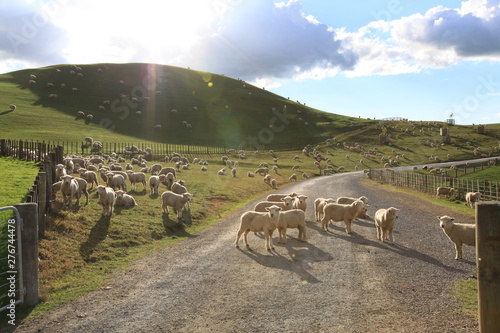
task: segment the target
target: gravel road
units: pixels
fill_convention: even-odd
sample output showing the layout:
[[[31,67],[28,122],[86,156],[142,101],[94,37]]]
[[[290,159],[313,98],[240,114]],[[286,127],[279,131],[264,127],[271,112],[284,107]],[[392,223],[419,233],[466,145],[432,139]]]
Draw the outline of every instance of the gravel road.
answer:
[[[250,234],[249,241],[253,251],[235,248],[234,242],[240,214],[254,206],[255,202],[239,210],[190,239],[140,260],[126,271],[118,273],[106,284],[111,289],[95,291],[54,311],[41,319],[16,327],[15,332],[293,332],[478,332],[477,319],[458,312],[457,305],[449,296],[453,281],[470,277],[475,271],[475,251],[473,247],[464,247],[464,260],[454,261],[454,247],[439,227],[437,215],[452,215],[460,222],[474,222],[472,218],[459,215],[404,194],[390,192],[377,185],[358,180],[363,177],[360,172],[315,178],[289,186],[279,192],[286,193],[295,192],[308,195],[307,224],[307,243],[298,242],[296,229],[288,229],[288,244],[278,246],[276,232],[274,240],[276,250],[270,253],[265,250],[263,237]],[[378,242],[372,218],[355,220],[352,235],[345,234],[343,223],[330,223],[330,233],[322,232],[320,223],[314,222],[313,202],[318,197],[342,196],[368,196],[371,206],[368,212],[371,217],[377,209],[393,206],[401,209],[395,228],[395,245]]]

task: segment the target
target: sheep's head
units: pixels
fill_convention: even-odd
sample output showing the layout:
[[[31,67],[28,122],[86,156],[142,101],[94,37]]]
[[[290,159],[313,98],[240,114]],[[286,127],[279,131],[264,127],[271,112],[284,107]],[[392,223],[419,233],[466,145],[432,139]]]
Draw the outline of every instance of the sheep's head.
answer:
[[[279,216],[280,212],[282,209],[282,208],[276,205],[273,205],[269,207],[264,208],[269,212],[269,215],[270,217]]]
[[[291,207],[294,200],[294,198],[290,196],[287,196],[281,199],[281,201],[283,201],[285,206],[287,207]]]
[[[117,198],[121,199],[125,196],[124,195],[126,192],[122,190],[119,190],[115,192]]]
[[[440,226],[443,228],[445,228],[449,225],[453,224],[454,218],[449,216],[440,216],[442,217],[437,217],[440,222]]]
[[[396,220],[398,217],[397,213],[401,210],[393,207],[391,207],[387,209],[387,213],[389,216],[393,216]]]
[[[69,175],[64,175],[66,176],[61,176],[60,179],[61,179],[63,184],[70,184],[74,178],[73,176]]]
[[[188,201],[191,201],[192,197],[193,197],[193,195],[189,193],[183,193],[182,195],[185,199],[186,197]]]

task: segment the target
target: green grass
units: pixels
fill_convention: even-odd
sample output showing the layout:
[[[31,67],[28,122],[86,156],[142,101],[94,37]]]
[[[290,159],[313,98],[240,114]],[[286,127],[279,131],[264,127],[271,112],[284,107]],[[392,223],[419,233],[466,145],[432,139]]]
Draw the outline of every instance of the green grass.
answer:
[[[474,173],[470,173],[461,177],[461,178],[474,179],[485,180],[496,181],[500,181],[500,166],[492,166],[476,172]]]
[[[453,289],[453,298],[456,300],[460,307],[461,311],[472,316],[477,317],[478,313],[478,283],[477,279],[467,279],[455,281]]]

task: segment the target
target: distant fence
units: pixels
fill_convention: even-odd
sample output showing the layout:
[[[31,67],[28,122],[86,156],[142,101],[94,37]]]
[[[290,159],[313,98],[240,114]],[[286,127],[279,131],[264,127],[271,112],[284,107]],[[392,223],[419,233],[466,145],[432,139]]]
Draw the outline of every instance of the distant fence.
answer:
[[[388,169],[374,169],[369,171],[369,178],[387,184],[395,186],[414,190],[435,195],[438,187],[453,187],[455,191],[454,197],[460,200],[465,200],[465,196],[467,192],[481,192],[483,200],[490,201],[499,201],[500,197],[498,186],[498,181],[481,180],[473,179],[467,179],[445,176],[427,174],[423,174],[412,172],[398,172]]]

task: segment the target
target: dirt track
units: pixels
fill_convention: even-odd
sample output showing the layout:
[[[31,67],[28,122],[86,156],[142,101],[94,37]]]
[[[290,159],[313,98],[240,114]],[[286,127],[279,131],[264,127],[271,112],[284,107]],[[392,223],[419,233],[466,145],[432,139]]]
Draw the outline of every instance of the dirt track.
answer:
[[[387,192],[376,185],[357,181],[363,175],[356,173],[316,178],[287,187],[283,192],[295,192],[308,195],[307,226],[307,244],[296,241],[297,229],[289,229],[288,245],[278,245],[275,232],[275,252],[266,252],[263,238],[250,234],[249,241],[253,251],[234,248],[234,240],[241,213],[254,205],[249,205],[190,239],[139,261],[127,271],[118,274],[106,284],[112,289],[95,291],[53,312],[44,318],[16,328],[17,332],[290,332],[478,332],[476,319],[457,312],[457,306],[449,296],[452,281],[469,277],[475,271],[475,253],[472,247],[464,247],[464,261],[454,261],[454,248],[439,227],[436,215],[451,215],[461,222],[474,221],[406,195]],[[371,217],[377,209],[393,206],[401,209],[395,230],[395,245],[378,242],[372,219],[356,220],[353,225],[353,235],[346,234],[342,223],[330,224],[331,233],[322,232],[320,223],[314,222],[313,204],[315,197],[368,196],[371,206],[368,212]]]

